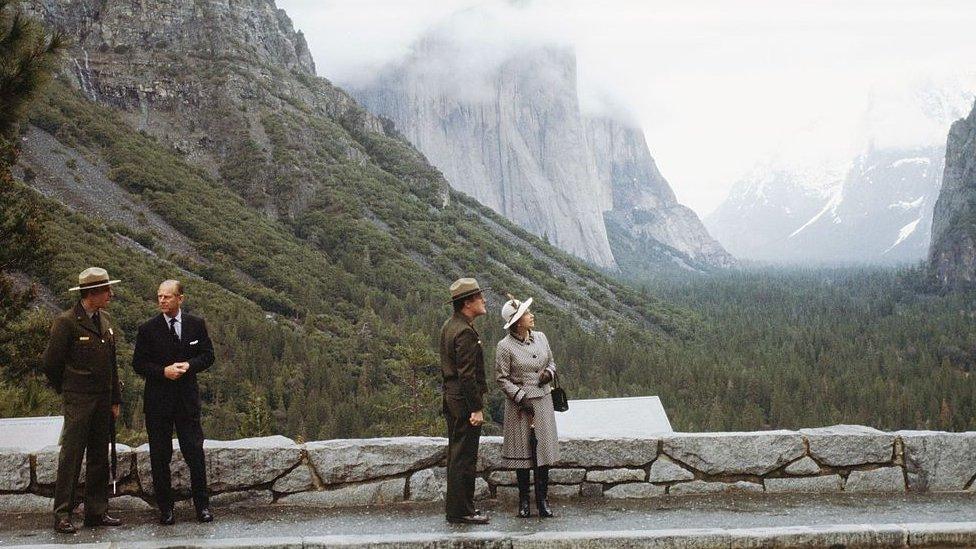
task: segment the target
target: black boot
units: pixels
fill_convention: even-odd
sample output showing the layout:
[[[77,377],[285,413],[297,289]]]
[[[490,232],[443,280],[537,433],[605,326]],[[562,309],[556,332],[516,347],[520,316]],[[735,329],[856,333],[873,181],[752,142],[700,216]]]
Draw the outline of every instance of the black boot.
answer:
[[[529,469],[517,469],[516,471],[519,495],[519,504],[517,516],[521,518],[527,518],[531,516],[530,511],[530,474]]]
[[[540,518],[548,518],[554,516],[550,508],[547,497],[548,493],[549,473],[549,467],[537,467],[534,474],[535,478],[535,494],[537,510]]]

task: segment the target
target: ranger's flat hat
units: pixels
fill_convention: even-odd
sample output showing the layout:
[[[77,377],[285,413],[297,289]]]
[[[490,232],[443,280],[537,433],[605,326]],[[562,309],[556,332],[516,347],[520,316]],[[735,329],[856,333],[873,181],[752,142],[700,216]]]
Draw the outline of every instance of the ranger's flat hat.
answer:
[[[451,298],[448,302],[453,302],[480,293],[490,288],[481,288],[475,278],[460,278],[450,285]]]
[[[115,284],[120,282],[120,280],[111,280],[106,270],[98,267],[92,267],[82,271],[79,275],[79,281],[78,286],[69,289],[69,291],[79,291],[83,289],[95,288]]]

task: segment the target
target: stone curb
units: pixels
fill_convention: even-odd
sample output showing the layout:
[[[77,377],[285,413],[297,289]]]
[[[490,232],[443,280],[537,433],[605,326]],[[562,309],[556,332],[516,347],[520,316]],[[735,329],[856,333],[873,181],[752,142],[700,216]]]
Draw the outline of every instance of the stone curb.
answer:
[[[157,541],[7,546],[12,549],[73,547],[80,549],[115,549],[119,548],[158,549],[175,547],[186,548],[293,548],[297,549],[335,547],[353,548],[415,548],[432,549],[445,548],[538,549],[569,548],[650,548],[681,547],[705,549],[733,549],[759,547],[795,547],[822,548],[842,546],[869,547],[976,547],[976,522],[949,522],[945,523],[863,524],[731,529],[700,529],[545,532],[521,535],[495,531],[465,532],[450,534],[336,535],[302,537],[163,540]]]

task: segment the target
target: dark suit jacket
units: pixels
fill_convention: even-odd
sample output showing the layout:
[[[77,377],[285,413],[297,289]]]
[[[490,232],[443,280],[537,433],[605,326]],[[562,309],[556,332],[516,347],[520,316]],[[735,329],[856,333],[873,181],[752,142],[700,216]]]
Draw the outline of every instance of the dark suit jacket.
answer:
[[[483,346],[478,332],[461,313],[455,313],[444,324],[441,331],[440,354],[445,396],[462,399],[468,414],[483,409],[483,396],[487,391],[483,354]]]
[[[139,327],[133,357],[133,367],[136,373],[145,378],[144,411],[147,415],[162,415],[199,417],[201,412],[200,396],[196,376],[211,366],[214,361],[213,346],[203,319],[183,311],[181,319],[181,338],[178,343],[172,336],[164,316],[160,313]],[[189,362],[189,371],[176,380],[171,380],[165,377],[163,368],[175,362]]]
[[[64,392],[110,395],[112,404],[121,403],[121,393],[116,360],[116,343],[109,313],[104,310],[100,312],[101,326],[97,329],[79,301],[74,307],[65,311],[56,317],[52,326],[49,341],[43,356],[44,370],[52,387],[59,393]]]

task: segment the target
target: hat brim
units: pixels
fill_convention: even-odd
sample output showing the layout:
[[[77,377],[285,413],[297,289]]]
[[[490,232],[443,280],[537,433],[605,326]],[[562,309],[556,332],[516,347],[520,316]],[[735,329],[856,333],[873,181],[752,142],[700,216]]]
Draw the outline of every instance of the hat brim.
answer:
[[[83,289],[90,289],[97,288],[119,283],[121,280],[111,280],[105,281],[94,285],[78,286],[68,289],[68,291],[79,291]]]
[[[530,297],[521,303],[521,304],[512,317],[502,328],[507,330],[507,329],[518,321],[525,313],[529,308],[534,300]]]
[[[464,299],[468,297],[482,293],[490,289],[489,287],[485,287],[469,291],[458,295],[451,298],[447,303],[452,303],[456,301]]]

